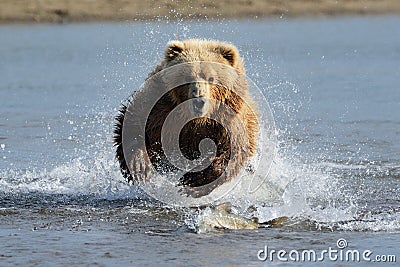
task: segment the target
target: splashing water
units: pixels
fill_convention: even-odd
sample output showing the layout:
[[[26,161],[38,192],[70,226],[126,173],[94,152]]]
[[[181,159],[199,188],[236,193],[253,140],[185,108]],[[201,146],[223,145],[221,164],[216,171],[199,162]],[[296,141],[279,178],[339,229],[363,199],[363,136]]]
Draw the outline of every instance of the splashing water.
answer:
[[[38,77],[36,81],[25,80],[36,91],[33,95],[29,88],[20,91],[29,97],[12,98],[2,108],[8,119],[0,125],[7,130],[6,134],[1,133],[0,157],[4,159],[0,166],[0,190],[4,196],[34,193],[46,195],[62,194],[72,196],[94,196],[94,202],[100,199],[112,200],[146,198],[135,186],[128,185],[119,173],[111,142],[113,119],[120,101],[126,98],[134,88],[138,88],[141,82],[162,55],[164,45],[178,31],[181,37],[210,37],[203,29],[205,23],[185,23],[180,21],[176,24],[168,23],[164,26],[152,23],[138,24],[139,31],[126,26],[119,26],[121,31],[128,31],[129,40],[121,39],[121,35],[114,36],[119,46],[109,42],[106,47],[98,47],[94,42],[88,45],[98,49],[92,57],[100,56],[102,64],[98,64],[98,59],[90,62],[89,70],[78,74],[73,67],[80,64],[82,59],[70,57],[71,62],[57,62],[71,67],[66,70],[77,80],[65,84],[59,83],[59,76],[54,74],[52,82],[38,73],[25,75]],[[264,91],[273,111],[278,130],[278,147],[267,181],[256,193],[250,196],[242,195],[240,189],[228,199],[237,209],[237,213],[249,218],[256,217],[263,221],[282,216],[288,216],[293,219],[292,227],[307,228],[310,221],[313,229],[353,230],[358,231],[399,231],[398,187],[399,167],[398,161],[370,160],[357,152],[361,145],[352,143],[338,144],[336,137],[340,132],[325,135],[323,131],[332,131],[333,126],[326,126],[324,120],[314,118],[322,108],[316,111],[306,107],[310,105],[309,86],[285,79],[268,58],[270,67],[266,67],[262,55],[254,55],[253,51],[263,51],[263,47],[254,47],[247,41],[231,39],[233,29],[237,26],[237,34],[245,24],[221,21],[214,24],[211,37],[234,41],[244,53],[249,75]],[[92,92],[83,91],[92,72],[96,72],[101,79],[89,89],[102,88],[100,95],[94,98]],[[43,108],[33,112],[26,112],[30,106],[40,103],[38,95],[49,95],[47,102],[40,104]],[[398,120],[394,119],[381,122],[389,128],[398,126]],[[341,131],[346,132],[347,121],[334,122]],[[51,43],[49,53],[56,53],[59,43]],[[144,35],[140,42],[129,46],[125,44]],[[13,111],[13,105],[20,105],[22,114]],[[82,50],[82,55],[89,52],[85,46],[73,48]],[[14,86],[10,80],[3,79],[10,89]],[[346,150],[350,157],[342,157],[341,149]],[[355,118],[357,125],[363,125],[363,121]],[[386,199],[381,192],[387,192],[391,196]],[[53,95],[53,87],[62,88]],[[33,39],[33,47],[39,47],[38,42]],[[104,26],[103,32],[108,30],[110,26]],[[18,103],[29,99],[31,103]],[[337,104],[328,102],[324,104],[334,106]],[[302,115],[304,111],[314,115]],[[19,133],[13,138],[14,131]],[[254,37],[250,32],[247,37]]]

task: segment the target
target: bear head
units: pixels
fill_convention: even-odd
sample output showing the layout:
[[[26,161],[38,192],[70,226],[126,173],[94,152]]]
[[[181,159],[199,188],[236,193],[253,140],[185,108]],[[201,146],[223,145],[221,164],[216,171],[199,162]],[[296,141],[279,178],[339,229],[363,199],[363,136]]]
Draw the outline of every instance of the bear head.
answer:
[[[165,57],[162,63],[162,68],[168,78],[167,84],[172,82],[174,88],[169,93],[170,99],[177,105],[182,103],[188,101],[186,110],[190,116],[194,116],[199,118],[206,117],[212,113],[217,112],[221,104],[226,105],[235,110],[240,110],[240,106],[243,99],[240,95],[248,92],[243,92],[247,87],[243,78],[245,74],[243,65],[243,61],[240,57],[237,48],[233,45],[228,43],[215,41],[194,39],[189,39],[182,41],[172,41],[168,43],[165,53]]]

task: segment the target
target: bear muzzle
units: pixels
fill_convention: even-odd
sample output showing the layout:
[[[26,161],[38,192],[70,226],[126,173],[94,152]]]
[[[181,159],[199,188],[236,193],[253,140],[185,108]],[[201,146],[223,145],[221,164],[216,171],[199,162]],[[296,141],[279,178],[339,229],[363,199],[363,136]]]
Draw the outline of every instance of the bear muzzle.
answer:
[[[207,82],[203,81],[198,81],[196,82],[190,83],[189,87],[190,93],[190,97],[198,98],[201,97],[207,97],[208,95],[209,89],[209,85]]]
[[[206,115],[208,112],[208,99],[207,99],[209,92],[209,84],[205,82],[193,82],[195,83],[191,83],[189,87],[190,89],[189,95],[191,99],[190,108],[191,113],[196,117],[200,117]]]

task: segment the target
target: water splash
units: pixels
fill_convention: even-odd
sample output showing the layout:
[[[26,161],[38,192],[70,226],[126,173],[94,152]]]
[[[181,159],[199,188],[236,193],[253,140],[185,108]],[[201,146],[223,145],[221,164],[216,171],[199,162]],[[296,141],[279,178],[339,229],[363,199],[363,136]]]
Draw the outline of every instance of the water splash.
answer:
[[[318,150],[318,142],[312,143],[311,133],[298,134],[308,126],[306,121],[299,121],[297,116],[307,105],[309,98],[304,92],[307,88],[300,88],[295,84],[277,74],[273,65],[264,66],[263,58],[253,54],[253,50],[246,56],[250,76],[258,85],[264,88],[274,113],[279,129],[279,137],[278,152],[271,170],[270,176],[276,186],[270,188],[268,182],[258,195],[251,198],[238,194],[229,200],[238,208],[237,213],[249,217],[255,216],[264,221],[281,216],[288,216],[301,222],[312,221],[312,229],[350,230],[359,231],[399,231],[400,212],[398,199],[389,200],[381,195],[376,196],[377,192],[389,192],[393,197],[400,194],[398,187],[399,165],[392,163],[350,160],[345,162],[329,160],[328,156],[331,151],[323,150],[317,155],[312,155],[300,146],[305,143]],[[209,26],[206,22],[189,24],[177,21],[177,23],[167,22],[167,26],[161,27],[155,23],[145,23],[145,30],[132,36],[132,43],[120,48],[109,47],[100,57],[100,63],[104,64],[104,77],[100,84],[101,92],[98,107],[87,110],[81,106],[47,123],[48,133],[42,142],[47,146],[54,140],[58,149],[67,151],[56,159],[55,164],[44,167],[35,167],[28,161],[24,169],[11,167],[0,170],[0,192],[7,194],[35,193],[94,196],[99,199],[140,198],[144,196],[124,181],[114,160],[114,152],[111,139],[113,120],[119,101],[123,99],[138,87],[164,52],[161,44],[173,39],[176,31],[182,32],[182,37],[200,37],[213,38],[230,40],[236,33],[231,23],[221,21],[210,24],[211,30],[205,34],[203,28]],[[10,150],[10,146],[3,142],[0,146],[2,152]],[[136,73],[132,73],[132,66],[135,66]],[[88,113],[83,116],[80,112]]]

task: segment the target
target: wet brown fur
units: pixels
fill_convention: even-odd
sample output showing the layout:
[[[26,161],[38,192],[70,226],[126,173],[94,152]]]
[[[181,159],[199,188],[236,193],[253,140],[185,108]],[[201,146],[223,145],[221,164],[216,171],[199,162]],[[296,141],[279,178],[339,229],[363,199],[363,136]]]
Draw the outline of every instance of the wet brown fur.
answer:
[[[231,124],[233,130],[237,123],[242,123],[245,130],[245,136],[241,134],[229,136],[228,132],[215,121],[205,118],[198,118],[191,121],[183,128],[180,134],[180,147],[183,154],[189,159],[194,159],[199,152],[198,145],[201,140],[207,137],[213,140],[217,146],[217,156],[213,159],[212,164],[203,171],[187,173],[180,181],[183,186],[193,188],[212,183],[226,171],[225,176],[216,183],[206,192],[201,192],[200,195],[208,194],[210,190],[231,179],[238,174],[248,159],[255,154],[259,129],[256,104],[252,99],[248,92],[243,63],[235,46],[227,43],[194,39],[182,41],[173,41],[169,43],[164,58],[149,76],[150,77],[160,71],[174,65],[181,63],[204,61],[221,63],[234,67],[239,74],[233,82],[235,92],[229,90],[222,86],[212,85],[210,91],[210,98],[223,102],[235,111],[235,117],[225,117],[219,118],[223,125]],[[150,114],[146,124],[146,150],[154,167],[155,158],[163,159],[163,151],[160,142],[161,129],[167,115],[178,105],[188,99],[185,93],[189,90],[184,85],[171,91],[162,98],[153,109],[154,114]],[[116,148],[116,158],[119,162],[122,174],[129,181],[135,180],[129,170],[122,147],[122,133],[124,117],[127,107],[123,104],[117,117],[114,132],[114,144]],[[230,160],[233,168],[226,169]],[[218,107],[214,107],[213,112],[218,114]],[[231,159],[231,152],[235,153]]]

